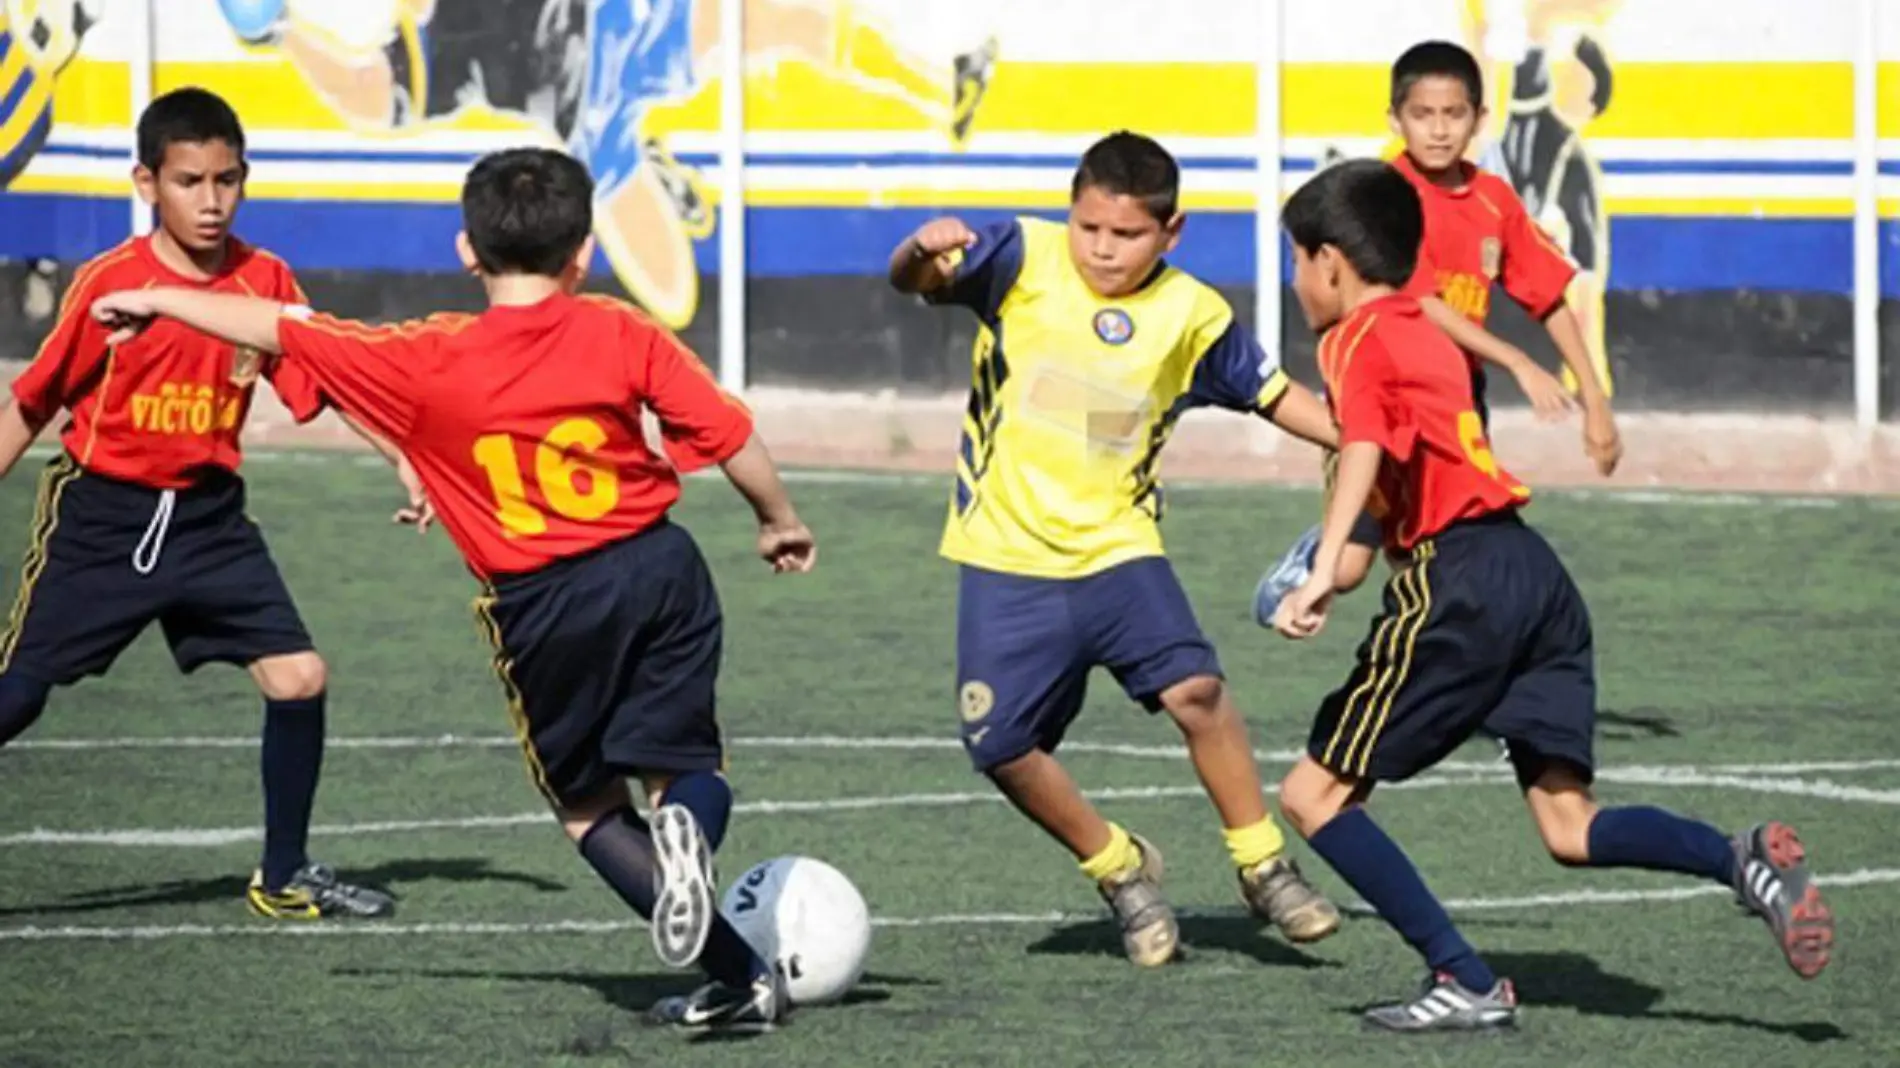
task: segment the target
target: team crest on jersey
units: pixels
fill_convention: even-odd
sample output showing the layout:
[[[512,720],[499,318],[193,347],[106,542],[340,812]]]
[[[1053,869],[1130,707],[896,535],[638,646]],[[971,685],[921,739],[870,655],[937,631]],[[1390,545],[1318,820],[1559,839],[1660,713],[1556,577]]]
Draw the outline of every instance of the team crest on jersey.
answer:
[[[1501,242],[1496,237],[1488,237],[1483,240],[1481,247],[1481,262],[1483,272],[1487,278],[1494,280],[1499,276],[1501,268],[1502,252]]]
[[[981,681],[971,680],[962,685],[959,695],[959,707],[962,718],[966,723],[975,723],[987,716],[994,706],[994,693],[989,685]]]
[[[247,388],[253,385],[261,373],[264,356],[259,350],[246,346],[240,346],[236,348],[229,380],[232,385],[241,388]]]
[[[1133,337],[1134,325],[1130,316],[1124,311],[1118,308],[1107,308],[1097,312],[1093,320],[1094,329],[1100,339],[1106,344],[1119,346],[1125,344]]]

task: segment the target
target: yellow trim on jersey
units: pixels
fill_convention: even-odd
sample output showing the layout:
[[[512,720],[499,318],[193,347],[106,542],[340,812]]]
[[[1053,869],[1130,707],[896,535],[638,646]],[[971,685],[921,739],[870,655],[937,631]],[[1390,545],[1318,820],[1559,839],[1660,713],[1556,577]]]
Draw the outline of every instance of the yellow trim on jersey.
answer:
[[[516,738],[525,759],[531,780],[542,796],[557,808],[566,807],[549,786],[544,765],[534,744],[522,694],[512,675],[513,661],[506,653],[500,626],[492,611],[499,597],[493,586],[484,584],[483,592],[473,601],[473,608],[484,637],[493,649],[493,668],[504,692],[507,712]]]
[[[58,525],[60,501],[66,488],[83,473],[83,468],[69,455],[63,452],[42,472],[27,551],[22,564],[21,581],[4,635],[0,635],[0,675],[9,668],[33,600],[36,586],[46,566],[48,549]]]
[[[1290,388],[1291,381],[1284,371],[1276,369],[1266,380],[1255,400],[1255,408],[1262,410],[1272,407]]]

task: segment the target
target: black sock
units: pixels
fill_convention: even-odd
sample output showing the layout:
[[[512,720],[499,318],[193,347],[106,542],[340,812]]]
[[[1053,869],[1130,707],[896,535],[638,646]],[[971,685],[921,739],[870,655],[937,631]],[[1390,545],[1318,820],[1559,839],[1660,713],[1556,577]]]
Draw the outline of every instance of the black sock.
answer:
[[[32,725],[43,711],[50,693],[50,686],[39,680],[12,674],[0,675],[0,746],[4,746]]]
[[[657,862],[649,827],[631,808],[623,807],[600,818],[578,841],[579,851],[590,865],[642,919],[651,919],[657,900],[656,882]],[[762,959],[716,911],[708,938],[698,963],[711,978],[731,986],[743,986],[769,972]]]
[[[1651,806],[1599,809],[1588,830],[1587,845],[1591,867],[1631,867],[1699,875],[1725,885],[1735,884],[1735,857],[1729,839],[1713,827]]]
[[[280,890],[307,862],[307,840],[314,799],[320,775],[325,740],[325,694],[305,699],[266,701],[262,739],[261,772],[263,786],[265,833],[262,866],[265,889]]]

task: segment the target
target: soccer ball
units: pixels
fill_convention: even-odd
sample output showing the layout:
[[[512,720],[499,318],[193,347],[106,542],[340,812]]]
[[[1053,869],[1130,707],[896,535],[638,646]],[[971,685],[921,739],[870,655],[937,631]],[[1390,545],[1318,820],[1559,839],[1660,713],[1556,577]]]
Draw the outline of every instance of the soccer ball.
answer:
[[[77,54],[82,39],[99,18],[96,0],[4,0],[4,23],[0,25],[8,30],[13,46],[19,49],[27,66],[39,75],[49,78],[59,73]]]
[[[865,969],[871,936],[870,916],[863,897],[848,878],[831,865],[807,856],[784,856],[756,864],[730,887],[723,901],[723,912],[739,933],[768,960],[776,962],[786,976],[793,1004],[820,1005],[839,1001],[854,987]]]

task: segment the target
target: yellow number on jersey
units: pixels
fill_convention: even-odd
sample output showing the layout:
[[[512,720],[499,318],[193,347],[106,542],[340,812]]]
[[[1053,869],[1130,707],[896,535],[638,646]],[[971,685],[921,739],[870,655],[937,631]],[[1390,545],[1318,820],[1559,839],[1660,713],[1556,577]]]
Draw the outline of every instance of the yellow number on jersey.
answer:
[[[592,454],[607,442],[607,432],[593,419],[578,417],[567,419],[553,427],[536,446],[535,472],[541,495],[550,510],[565,518],[582,522],[594,521],[610,513],[619,501],[619,485],[615,471],[595,461]],[[547,531],[547,516],[528,499],[524,476],[510,434],[496,432],[477,439],[473,449],[474,460],[487,474],[496,503],[496,518],[508,537],[534,536]],[[580,475],[588,477],[584,490],[580,485]]]
[[[1457,428],[1460,441],[1465,453],[1474,466],[1487,475],[1495,478],[1499,473],[1499,466],[1491,449],[1481,419],[1475,411],[1466,411],[1459,414],[1457,421]]]

